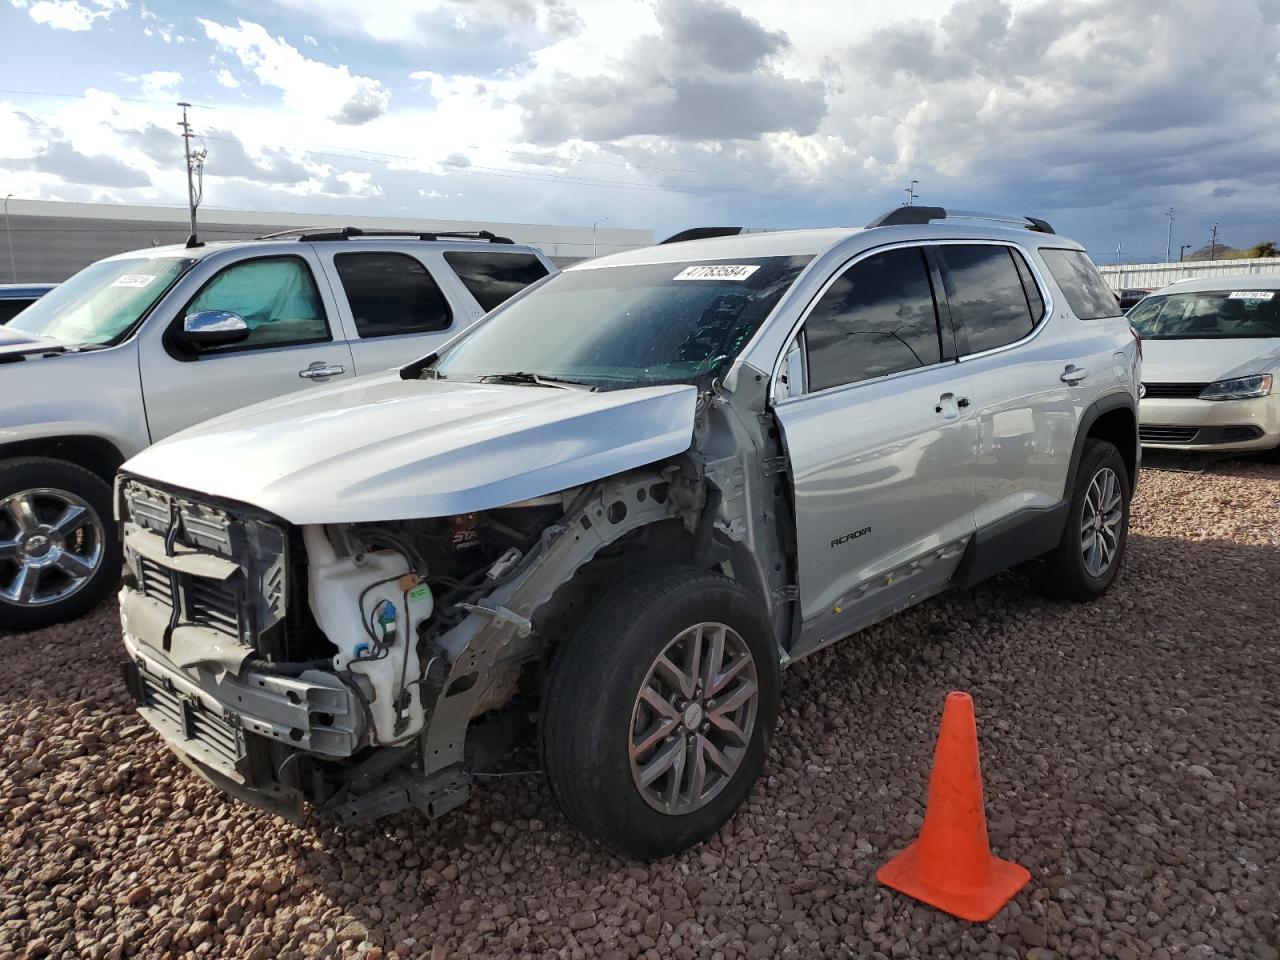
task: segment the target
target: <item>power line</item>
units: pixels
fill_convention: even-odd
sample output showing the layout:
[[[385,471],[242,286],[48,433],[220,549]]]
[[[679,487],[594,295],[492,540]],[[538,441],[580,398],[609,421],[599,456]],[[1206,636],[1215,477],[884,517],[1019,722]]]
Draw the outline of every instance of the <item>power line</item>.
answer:
[[[70,99],[88,99],[87,94],[76,94],[45,91],[35,91],[11,89],[0,89],[0,95],[13,95]],[[175,102],[171,100],[124,97],[109,91],[101,91],[108,95],[125,102],[153,104],[159,104],[167,106],[173,106]],[[207,104],[189,103],[189,107],[214,110],[218,108]]]
[[[458,149],[491,150],[516,158],[531,158],[532,162],[601,165],[656,172],[679,173],[703,177],[720,176],[718,172],[635,162],[627,160],[616,161],[541,153],[473,144],[462,144]],[[524,172],[502,168],[482,167],[470,163],[347,148],[322,147],[302,150],[310,155],[341,159],[386,163],[393,161],[428,162],[471,169],[478,173],[500,173],[515,176]],[[681,193],[718,192],[736,192],[747,188],[707,186],[701,187],[668,187],[625,184],[621,181],[583,177],[583,182],[571,181],[578,185],[610,186]],[[754,179],[779,180],[818,184],[845,184],[862,187],[862,182],[848,178],[807,176],[763,171],[757,172],[747,171],[738,175]],[[0,89],[0,94],[86,99],[86,94],[76,94]],[[137,98],[118,97],[121,101],[138,103],[172,105],[172,101]],[[228,138],[205,137],[205,139],[239,142]],[[217,109],[211,105],[190,104],[207,109]],[[759,194],[763,196],[793,196],[789,194]],[[538,174],[524,174],[532,179]],[[547,176],[562,176],[548,173]]]
[[[711,193],[741,193],[750,192],[756,197],[789,198],[802,194],[801,189],[784,192],[763,192],[747,186],[637,184],[614,180],[582,177],[566,174],[558,174],[548,171],[536,172],[490,167],[448,159],[362,151],[339,153],[329,150],[298,147],[300,152],[310,156],[352,161],[388,164],[397,161],[417,163],[431,163],[448,167],[457,173],[578,186],[696,195]],[[243,145],[242,141],[229,137],[202,135],[200,139]],[[162,134],[133,131],[134,135],[155,137]],[[218,175],[215,169],[210,168],[210,175]]]

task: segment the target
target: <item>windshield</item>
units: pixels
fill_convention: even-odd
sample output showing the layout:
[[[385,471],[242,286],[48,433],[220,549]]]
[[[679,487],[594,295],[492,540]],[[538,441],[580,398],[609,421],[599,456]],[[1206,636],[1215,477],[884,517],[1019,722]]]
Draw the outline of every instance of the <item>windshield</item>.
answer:
[[[140,258],[100,261],[82,270],[38,300],[8,323],[8,328],[69,343],[89,345],[103,345],[111,343],[126,332],[195,261],[187,258]]]
[[[1224,290],[1209,292],[1192,292],[1150,296],[1141,301],[1128,315],[1129,321],[1144,339],[1193,339],[1272,338],[1280,337],[1280,290]]]
[[[600,389],[682,382],[704,384],[721,375],[812,257],[794,256],[588,268],[563,272],[497,310],[473,334],[445,353],[435,366],[436,375],[454,380],[517,373],[584,383]]]

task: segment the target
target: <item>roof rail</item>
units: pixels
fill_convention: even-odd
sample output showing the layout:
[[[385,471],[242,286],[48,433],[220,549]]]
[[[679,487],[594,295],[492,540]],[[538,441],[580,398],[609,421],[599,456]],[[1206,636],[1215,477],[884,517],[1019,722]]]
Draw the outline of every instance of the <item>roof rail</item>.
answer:
[[[920,206],[899,206],[866,224],[867,229],[884,226],[913,225],[925,224],[937,220],[984,220],[1009,224],[1036,232],[1051,234],[1056,232],[1046,220],[1033,217],[954,210],[950,211],[940,207]]]
[[[707,239],[755,233],[771,232],[771,228],[747,227],[694,227],[679,232],[661,241],[659,245],[703,239]]]
[[[308,227],[295,228],[262,236],[256,239],[279,239],[295,237],[301,242],[335,241],[366,237],[403,237],[429,241],[441,239],[458,239],[482,241],[500,244],[513,244],[513,240],[507,237],[497,235],[487,230],[469,231],[448,231],[430,232],[406,230],[376,229],[367,230],[350,226],[334,229]]]

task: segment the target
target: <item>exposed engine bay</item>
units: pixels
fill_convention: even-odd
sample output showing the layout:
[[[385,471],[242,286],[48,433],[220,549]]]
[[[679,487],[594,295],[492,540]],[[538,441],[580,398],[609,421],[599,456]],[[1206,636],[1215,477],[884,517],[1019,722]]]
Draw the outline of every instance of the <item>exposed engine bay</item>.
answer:
[[[308,805],[340,822],[358,822],[411,807],[437,817],[469,797],[473,770],[510,756],[512,746],[533,729],[546,668],[556,646],[606,588],[639,566],[669,563],[725,569],[769,599],[780,637],[789,634],[795,607],[786,586],[793,569],[786,551],[790,504],[767,465],[778,452],[763,432],[719,461],[693,453],[585,485],[483,511],[444,517],[377,522],[296,525],[251,506],[122,475],[116,497],[128,571],[120,599],[128,661],[121,666],[141,712],[185,762],[227,793],[293,819]],[[706,431],[708,419],[737,434],[744,424],[711,406],[694,433]]]

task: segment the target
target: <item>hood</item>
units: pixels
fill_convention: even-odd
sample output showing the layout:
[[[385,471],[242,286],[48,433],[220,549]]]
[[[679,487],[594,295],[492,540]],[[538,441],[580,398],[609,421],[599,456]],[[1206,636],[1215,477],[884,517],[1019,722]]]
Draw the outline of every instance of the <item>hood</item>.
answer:
[[[1224,338],[1218,339],[1143,340],[1142,379],[1149,383],[1203,383],[1277,370],[1280,365],[1280,338]]]
[[[0,362],[16,359],[24,355],[51,352],[61,352],[67,348],[67,344],[59,340],[33,335],[0,325]]]
[[[149,448],[126,463],[123,471],[156,481],[260,507],[296,524],[378,521],[445,516],[488,509],[583,484],[684,452],[692,442],[697,389],[687,385],[648,387],[599,393],[550,387],[402,379],[395,371],[295,394],[230,413],[177,434]]]

